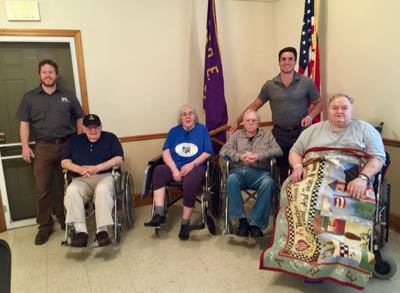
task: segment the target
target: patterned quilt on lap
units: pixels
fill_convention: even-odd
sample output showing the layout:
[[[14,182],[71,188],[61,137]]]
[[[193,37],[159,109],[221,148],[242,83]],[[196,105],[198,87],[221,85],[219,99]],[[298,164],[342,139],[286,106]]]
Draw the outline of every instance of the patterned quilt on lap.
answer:
[[[290,176],[284,183],[281,190],[280,206],[271,246],[263,251],[260,258],[260,268],[288,273],[309,280],[329,280],[358,289],[363,289],[369,280],[374,264],[374,255],[370,249],[370,237],[372,232],[375,209],[375,197],[372,186],[369,186],[364,196],[359,200],[354,199],[346,192],[347,184],[352,180],[357,177],[368,158],[368,154],[362,151],[353,149],[325,148],[314,148],[307,151],[303,162],[307,171],[307,177],[300,182],[292,184]]]

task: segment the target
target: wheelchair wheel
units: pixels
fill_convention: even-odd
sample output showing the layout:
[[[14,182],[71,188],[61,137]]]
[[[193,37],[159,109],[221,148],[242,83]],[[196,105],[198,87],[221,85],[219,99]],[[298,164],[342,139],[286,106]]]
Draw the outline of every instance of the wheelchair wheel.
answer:
[[[220,166],[216,163],[212,163],[210,164],[209,175],[209,180],[210,184],[208,188],[208,191],[210,195],[209,197],[209,201],[208,205],[212,215],[215,217],[219,217],[221,213],[222,204],[221,195],[221,171]]]
[[[385,179],[382,183],[381,187],[380,204],[379,222],[377,223],[377,227],[378,231],[377,232],[378,244],[381,249],[388,240],[389,225],[390,207],[390,190],[391,188],[390,183],[389,185]]]
[[[126,172],[123,172],[121,179],[122,202],[123,216],[123,220],[122,222],[126,230],[130,230],[133,226],[134,214],[134,203],[132,199],[133,189],[133,182],[130,174]]]
[[[397,270],[397,266],[394,260],[390,257],[383,254],[381,254],[381,261],[376,263],[373,270],[372,275],[377,278],[387,280],[394,276]]]
[[[212,216],[208,214],[206,216],[206,224],[208,229],[210,233],[210,234],[215,235],[216,235],[216,227],[215,222]]]
[[[121,226],[119,225],[115,227],[116,231],[114,232],[116,232],[115,239],[117,243],[119,243],[121,239]]]

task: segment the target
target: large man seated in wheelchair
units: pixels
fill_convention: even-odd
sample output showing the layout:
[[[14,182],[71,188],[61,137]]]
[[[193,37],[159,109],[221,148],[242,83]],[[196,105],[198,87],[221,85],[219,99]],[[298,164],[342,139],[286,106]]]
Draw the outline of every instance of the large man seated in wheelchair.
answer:
[[[289,161],[293,169],[291,176],[282,184],[280,205],[274,239],[271,247],[262,252],[260,268],[290,273],[310,281],[332,280],[340,284],[360,289],[364,288],[376,266],[376,262],[383,260],[374,242],[374,230],[379,202],[379,189],[375,192],[372,183],[385,164],[385,153],[383,143],[378,131],[367,122],[352,119],[352,99],[345,94],[336,94],[328,100],[328,120],[316,124],[304,130],[290,151]]]
[[[97,229],[96,234],[96,239],[100,247],[109,245],[111,241],[107,231],[109,226],[113,225],[115,221],[113,217],[114,199],[114,179],[112,173],[112,168],[122,164],[124,155],[122,147],[117,137],[113,133],[102,131],[102,126],[99,116],[92,114],[84,116],[83,122],[84,128],[84,133],[73,137],[65,150],[63,158],[61,162],[62,167],[72,172],[73,179],[67,188],[64,199],[64,203],[66,210],[66,225],[73,225],[74,231],[70,240],[71,247],[86,247],[88,242],[88,232],[86,224],[85,211],[85,205],[88,201],[93,200],[95,207],[95,216]]]
[[[169,204],[165,204],[166,196],[166,187],[172,182],[182,183],[183,195],[183,210],[181,222],[181,226],[178,237],[182,240],[188,240],[190,232],[190,219],[196,200],[196,196],[201,185],[206,171],[207,160],[213,153],[211,141],[207,128],[198,122],[198,117],[194,109],[190,105],[185,105],[179,110],[178,121],[178,126],[172,128],[169,132],[163,148],[162,156],[164,164],[156,166],[152,176],[153,202],[154,209],[152,219],[143,225],[158,228],[166,222],[166,218],[165,211]]]
[[[237,130],[220,150],[221,156],[230,160],[230,165],[225,185],[227,222],[226,225],[226,230],[230,229],[228,221],[235,219],[239,221],[239,225],[236,231],[236,236],[246,237],[250,234],[253,237],[263,237],[262,229],[268,227],[269,213],[271,207],[272,197],[275,191],[275,183],[270,172],[270,158],[282,156],[282,151],[271,132],[259,129],[259,123],[260,119],[258,113],[253,110],[248,110],[244,113],[243,120],[244,129]],[[242,191],[248,189],[256,190],[257,196],[248,221],[244,211]]]

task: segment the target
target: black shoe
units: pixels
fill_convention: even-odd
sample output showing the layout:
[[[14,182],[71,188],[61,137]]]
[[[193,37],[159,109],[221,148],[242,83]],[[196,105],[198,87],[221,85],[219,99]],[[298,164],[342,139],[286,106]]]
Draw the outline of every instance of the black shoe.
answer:
[[[96,239],[100,247],[107,246],[111,244],[111,241],[107,232],[108,231],[101,231],[96,234]]]
[[[247,237],[249,234],[249,224],[246,218],[243,218],[239,219],[239,225],[236,232],[236,235],[242,237]]]
[[[48,241],[49,237],[53,232],[53,229],[51,228],[40,228],[35,238],[35,245],[40,245],[44,244]]]
[[[190,230],[190,226],[186,224],[181,224],[181,229],[180,227],[179,235],[178,235],[181,240],[188,240],[189,238]]]
[[[251,225],[250,228],[250,233],[251,237],[255,238],[262,237],[264,236],[262,231],[260,227]]]
[[[74,247],[86,247],[88,242],[88,234],[83,232],[79,232],[74,235],[73,236],[71,240],[71,246]]]
[[[151,221],[144,223],[144,226],[149,227],[159,227],[164,224],[165,224],[166,220],[166,218],[165,216],[161,216],[157,214],[154,214],[153,219],[152,217]]]

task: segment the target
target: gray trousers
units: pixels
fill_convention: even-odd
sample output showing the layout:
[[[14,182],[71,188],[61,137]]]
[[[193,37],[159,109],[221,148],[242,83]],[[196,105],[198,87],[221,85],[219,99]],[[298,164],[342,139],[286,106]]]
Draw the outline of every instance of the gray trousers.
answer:
[[[114,197],[113,199],[114,190],[113,179],[111,173],[106,173],[102,174],[97,174],[91,177],[87,178],[80,177],[74,178],[70,185],[68,187],[64,199],[64,204],[67,211],[66,214],[66,223],[80,223],[86,225],[85,212],[85,205],[89,200],[93,200],[95,207],[95,215],[97,228],[114,224],[112,213],[114,205]]]

